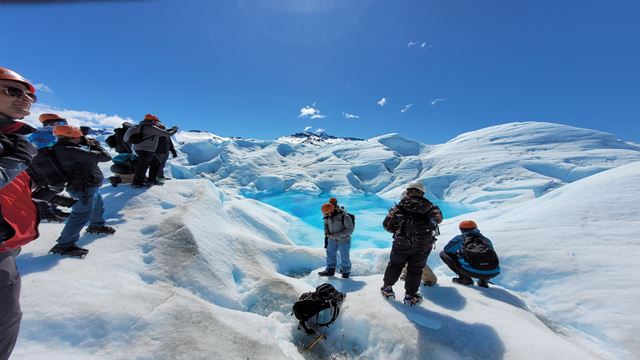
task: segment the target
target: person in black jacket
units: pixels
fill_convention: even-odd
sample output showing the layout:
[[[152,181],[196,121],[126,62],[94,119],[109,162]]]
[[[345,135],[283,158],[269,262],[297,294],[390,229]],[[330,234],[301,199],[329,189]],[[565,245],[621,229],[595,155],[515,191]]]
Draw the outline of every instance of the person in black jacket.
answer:
[[[105,178],[97,164],[101,162],[106,162],[111,160],[110,154],[93,140],[85,138],[79,128],[66,125],[55,127],[54,133],[58,138],[57,143],[53,146],[53,150],[67,181],[66,189],[70,196],[79,200],[72,207],[72,211],[56,244],[50,251],[61,255],[84,256],[89,251],[78,247],[76,243],[79,239],[80,230],[89,222],[87,232],[113,234],[116,230],[105,225],[103,200],[98,190]]]
[[[160,137],[158,141],[158,145],[156,149],[155,154],[159,160],[156,162],[152,162],[149,169],[149,176],[148,183],[163,184],[165,180],[164,172],[164,168],[168,159],[170,152],[173,158],[177,158],[177,153],[172,142],[171,137]],[[164,130],[167,128],[163,124],[159,123],[155,125]]]
[[[404,304],[415,305],[421,301],[422,297],[418,290],[423,269],[426,263],[434,242],[434,231],[439,223],[443,220],[442,214],[439,208],[424,197],[425,189],[423,183],[417,182],[409,185],[407,189],[407,196],[391,209],[383,223],[385,229],[393,234],[394,239],[389,261],[384,276],[384,283],[381,291],[384,297],[395,297],[392,287],[398,280],[406,263],[407,265],[407,273],[405,281],[405,291]]]

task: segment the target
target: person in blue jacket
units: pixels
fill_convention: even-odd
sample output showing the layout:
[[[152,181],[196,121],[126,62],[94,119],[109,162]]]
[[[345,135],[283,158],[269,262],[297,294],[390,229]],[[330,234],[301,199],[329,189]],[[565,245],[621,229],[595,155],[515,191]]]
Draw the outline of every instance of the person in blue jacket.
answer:
[[[454,272],[459,276],[452,279],[454,283],[466,285],[473,285],[473,278],[479,279],[477,285],[481,287],[488,288],[488,280],[500,274],[499,262],[491,241],[482,234],[473,220],[465,220],[460,223],[459,227],[461,234],[454,237],[444,248],[440,253],[440,257],[445,264]],[[470,248],[469,244],[465,246],[465,241],[474,243]],[[465,248],[469,250],[465,255]]]

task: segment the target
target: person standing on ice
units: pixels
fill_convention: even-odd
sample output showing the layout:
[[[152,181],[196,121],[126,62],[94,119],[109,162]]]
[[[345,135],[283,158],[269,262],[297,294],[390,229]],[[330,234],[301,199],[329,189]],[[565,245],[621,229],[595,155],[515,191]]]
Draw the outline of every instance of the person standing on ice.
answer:
[[[75,244],[79,239],[81,229],[89,222],[87,232],[101,234],[115,234],[115,229],[109,226],[105,226],[103,200],[99,190],[104,177],[97,163],[110,161],[111,157],[107,151],[91,139],[86,139],[79,128],[72,126],[62,125],[54,128],[54,134],[59,139],[53,147],[54,153],[59,162],[62,172],[66,175],[67,183],[66,189],[70,196],[78,200],[72,207],[71,212],[59,237],[55,246],[51,248],[50,252],[56,254],[81,257],[87,254],[88,250],[79,247]]]
[[[327,253],[326,265],[326,269],[318,273],[321,276],[334,276],[337,263],[337,252],[340,252],[341,264],[341,270],[342,278],[349,278],[351,267],[350,256],[351,238],[354,228],[354,224],[352,218],[346,212],[330,203],[326,203],[321,206],[321,211],[323,215],[325,236],[327,240],[326,255]]]
[[[54,127],[58,125],[67,125],[67,120],[58,115],[51,113],[44,113],[39,116],[39,120],[42,124],[42,127],[38,129],[27,138],[38,150],[52,147],[56,143],[57,139],[53,134]],[[41,220],[53,222],[64,222],[69,215],[69,213],[60,210],[57,205],[49,201],[36,201]],[[64,189],[61,187],[41,186],[43,187],[36,187],[33,192],[35,199],[40,195],[37,194],[45,193],[50,194],[59,193]]]
[[[164,169],[170,153],[174,159],[177,157],[177,153],[173,144],[171,137],[160,137],[158,141],[158,145],[156,149],[155,154],[159,160],[157,162],[153,161],[149,169],[149,178],[154,181],[158,184],[164,184],[165,180]],[[157,126],[165,131],[166,128],[164,124],[159,123]]]
[[[177,131],[177,125],[165,131],[157,125],[161,122],[157,116],[150,114],[146,114],[144,118],[139,124],[128,129],[124,136],[124,141],[131,143],[138,157],[135,174],[131,187],[138,188],[157,184],[155,177],[157,174],[149,174],[149,178],[147,178],[147,172],[152,164],[156,168],[160,165],[160,160],[156,154],[160,138],[173,136]]]
[[[437,277],[427,263],[422,270],[422,281],[424,285],[429,287],[434,286],[437,282]],[[406,279],[407,270],[408,266],[405,266],[400,277],[401,280],[405,281]],[[407,192],[405,191],[401,194],[401,199],[407,198]],[[438,231],[434,230],[434,242],[436,241],[435,236],[440,234]]]
[[[22,315],[20,303],[21,279],[14,259],[22,247],[39,236],[37,228],[39,219],[36,206],[32,200],[31,191],[31,179],[26,170],[37,153],[35,148],[24,136],[36,130],[24,123],[16,121],[30,114],[31,107],[37,100],[34,86],[20,75],[4,67],[0,67],[0,290],[0,359],[4,360],[10,357],[18,336]]]
[[[422,271],[426,263],[434,242],[433,231],[443,219],[440,209],[424,197],[425,187],[420,181],[409,185],[406,190],[407,196],[391,209],[383,222],[384,229],[392,233],[394,239],[390,255],[390,260],[384,273],[384,283],[381,289],[383,296],[396,298],[392,287],[398,280],[405,265],[407,265],[407,273],[405,283],[405,291],[404,304],[414,305],[422,301],[422,296],[418,291]]]
[[[481,287],[488,288],[488,280],[500,274],[499,262],[491,241],[480,233],[476,223],[471,220],[460,221],[459,228],[462,234],[456,236],[445,246],[444,250],[440,252],[440,257],[445,264],[459,276],[452,279],[453,282],[464,285],[473,285],[473,278],[479,279],[477,285]]]

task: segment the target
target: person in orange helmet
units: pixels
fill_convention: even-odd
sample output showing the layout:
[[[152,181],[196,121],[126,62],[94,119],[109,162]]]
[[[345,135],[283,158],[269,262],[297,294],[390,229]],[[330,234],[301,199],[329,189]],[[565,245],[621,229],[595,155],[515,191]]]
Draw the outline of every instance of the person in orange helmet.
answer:
[[[491,241],[481,234],[476,223],[470,219],[460,222],[459,227],[461,234],[454,237],[444,248],[440,253],[440,257],[445,264],[459,276],[452,279],[453,282],[464,285],[473,285],[473,278],[479,279],[477,285],[481,287],[488,288],[488,280],[500,274],[499,261]]]
[[[104,209],[103,199],[98,190],[103,183],[104,177],[98,165],[99,162],[106,162],[111,160],[110,154],[95,141],[87,140],[79,128],[67,125],[62,125],[54,128],[53,134],[58,137],[58,141],[52,148],[62,171],[66,176],[67,183],[66,189],[70,196],[78,200],[72,205],[71,212],[59,237],[55,246],[49,251],[54,254],[81,257],[87,254],[88,250],[79,247],[75,244],[79,239],[81,229],[88,223],[87,233],[115,234],[115,229],[106,225],[103,217]]]
[[[24,137],[36,130],[19,120],[30,114],[31,107],[36,101],[35,90],[31,83],[17,73],[4,67],[0,67],[0,289],[0,347],[0,359],[8,359],[12,352],[18,336],[22,315],[20,303],[21,279],[15,263],[15,256],[20,252],[21,247],[39,237],[37,228],[39,220],[37,209],[32,199],[30,177],[26,171],[36,153],[36,148]]]

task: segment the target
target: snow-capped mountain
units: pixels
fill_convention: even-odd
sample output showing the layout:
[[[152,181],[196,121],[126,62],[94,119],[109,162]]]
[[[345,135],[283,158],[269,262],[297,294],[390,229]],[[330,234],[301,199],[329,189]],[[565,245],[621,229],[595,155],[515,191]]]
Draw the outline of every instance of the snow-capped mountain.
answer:
[[[313,193],[370,193],[396,199],[402,191],[402,186],[413,181],[423,181],[433,196],[449,201],[462,202],[481,208],[487,208],[504,203],[514,203],[534,198],[566,184],[607,169],[640,160],[640,148],[602,132],[549,123],[523,122],[496,126],[465,133],[441,145],[427,145],[396,134],[383,135],[363,141],[346,139],[322,139],[318,142],[306,143],[312,134],[303,136],[301,142],[295,137],[285,137],[270,141],[260,140],[219,138],[214,135],[201,141],[188,140],[181,150],[184,156],[172,162],[171,169],[176,178],[205,177],[224,188],[226,192],[238,194],[277,193],[288,191],[301,191]],[[192,137],[192,133],[181,133],[178,137],[179,141]]]

